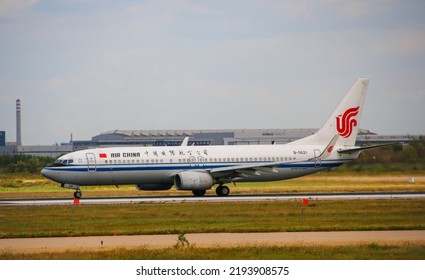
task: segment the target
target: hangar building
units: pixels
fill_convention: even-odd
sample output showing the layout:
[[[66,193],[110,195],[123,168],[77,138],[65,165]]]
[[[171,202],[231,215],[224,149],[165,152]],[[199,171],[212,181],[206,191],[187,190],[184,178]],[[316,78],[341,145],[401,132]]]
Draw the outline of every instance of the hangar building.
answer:
[[[74,150],[79,150],[91,148],[102,147],[121,146],[125,145],[130,146],[136,145],[143,146],[176,146],[180,145],[185,137],[189,137],[189,145],[235,145],[280,144],[288,143],[315,133],[318,129],[219,129],[214,130],[113,130],[105,132],[95,136],[91,140],[75,141],[71,142]],[[378,135],[367,130],[360,129],[357,139],[357,145],[397,142],[405,143],[418,138],[420,135]]]

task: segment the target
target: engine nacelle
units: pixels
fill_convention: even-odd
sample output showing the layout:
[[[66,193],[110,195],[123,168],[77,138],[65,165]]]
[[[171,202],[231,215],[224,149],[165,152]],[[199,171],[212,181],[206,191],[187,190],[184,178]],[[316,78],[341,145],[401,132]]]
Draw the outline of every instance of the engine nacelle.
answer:
[[[160,190],[168,190],[174,185],[171,183],[154,183],[150,184],[140,184],[136,185],[137,190],[149,190],[153,191]]]
[[[211,188],[214,184],[214,178],[209,173],[196,171],[185,171],[175,175],[175,179],[174,181],[175,185],[178,190],[206,190]]]

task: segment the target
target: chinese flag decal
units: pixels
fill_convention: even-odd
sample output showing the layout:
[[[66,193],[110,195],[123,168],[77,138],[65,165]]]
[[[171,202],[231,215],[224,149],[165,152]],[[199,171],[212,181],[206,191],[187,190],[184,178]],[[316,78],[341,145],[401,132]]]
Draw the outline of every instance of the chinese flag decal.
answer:
[[[107,157],[106,153],[99,153],[99,157],[102,158],[107,158]]]

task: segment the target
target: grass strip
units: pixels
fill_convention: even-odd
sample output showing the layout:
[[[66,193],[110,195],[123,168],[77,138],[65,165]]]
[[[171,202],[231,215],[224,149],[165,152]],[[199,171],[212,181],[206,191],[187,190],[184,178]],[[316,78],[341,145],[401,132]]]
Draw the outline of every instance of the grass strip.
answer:
[[[283,260],[281,259],[290,260],[421,260],[425,259],[425,244],[409,244],[387,245],[371,243],[366,245],[348,246],[264,246],[204,248],[191,247],[181,248],[173,247],[162,249],[148,249],[144,248],[128,249],[118,248],[120,249],[94,251],[78,250],[70,250],[62,252],[20,253],[0,252],[0,259],[5,260]]]

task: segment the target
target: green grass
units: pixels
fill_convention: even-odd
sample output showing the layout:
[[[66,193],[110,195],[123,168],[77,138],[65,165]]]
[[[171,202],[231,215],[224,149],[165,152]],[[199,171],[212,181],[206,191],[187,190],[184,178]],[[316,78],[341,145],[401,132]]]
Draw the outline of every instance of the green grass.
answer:
[[[0,208],[0,238],[19,237],[83,236],[96,235],[121,235],[187,233],[208,232],[271,232],[294,231],[374,230],[425,229],[425,199],[416,200],[377,200],[321,201],[311,202],[309,206],[304,209],[304,220],[301,216],[301,201],[269,202],[202,203],[159,204],[101,205],[31,206],[25,207],[5,206]]]
[[[345,246],[256,246],[205,248],[190,247],[185,249],[179,248],[149,249],[145,248],[125,249],[121,248],[110,250],[87,251],[83,250],[71,250],[60,252],[20,253],[0,252],[0,259],[5,260],[23,260],[27,259],[34,260],[144,260],[283,260],[383,260],[421,260],[425,259],[425,244],[415,244],[383,245],[372,243],[367,245]]]

